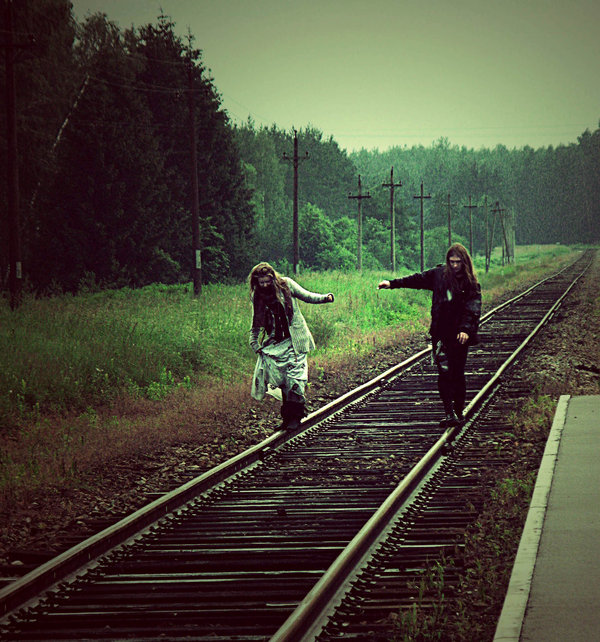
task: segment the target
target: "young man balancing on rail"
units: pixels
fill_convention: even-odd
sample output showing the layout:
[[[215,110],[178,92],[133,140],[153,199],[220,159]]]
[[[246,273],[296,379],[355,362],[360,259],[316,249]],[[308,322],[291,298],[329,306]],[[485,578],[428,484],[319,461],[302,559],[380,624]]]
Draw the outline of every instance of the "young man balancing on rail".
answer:
[[[477,344],[477,334],[481,310],[481,289],[474,272],[471,257],[463,245],[456,243],[449,248],[446,255],[446,263],[424,272],[389,281],[385,280],[379,283],[379,289],[411,288],[416,289],[427,289],[432,291],[432,301],[430,334],[432,338],[432,349],[438,372],[438,387],[444,407],[445,417],[439,425],[446,426],[457,425],[463,421],[463,412],[466,394],[465,367],[469,345]]]

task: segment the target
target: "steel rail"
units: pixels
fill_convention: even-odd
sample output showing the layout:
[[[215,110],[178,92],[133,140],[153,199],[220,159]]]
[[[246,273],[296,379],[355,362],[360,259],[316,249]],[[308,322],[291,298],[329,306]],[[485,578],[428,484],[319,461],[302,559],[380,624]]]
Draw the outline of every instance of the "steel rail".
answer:
[[[308,642],[314,640],[334,607],[332,603],[338,596],[341,588],[349,576],[356,574],[357,564],[366,552],[378,544],[378,540],[416,484],[427,475],[443,453],[445,447],[455,437],[457,432],[467,429],[461,426],[448,428],[419,462],[391,493],[306,596],[279,629],[271,638],[269,642]],[[465,408],[464,415],[466,421],[471,418],[475,411],[493,392],[503,374],[537,335],[555,313],[571,290],[590,267],[590,261],[551,307],[541,320],[517,348],[504,362],[488,382]],[[524,292],[494,309],[485,317],[489,319],[492,314],[521,298],[549,279],[545,279]]]
[[[0,618],[20,607],[43,591],[48,589],[76,570],[88,564],[94,559],[107,553],[146,528],[160,518],[182,506],[191,499],[241,471],[247,469],[281,444],[363,397],[418,361],[429,352],[431,348],[426,348],[356,388],[309,414],[295,431],[277,431],[264,440],[155,500],[114,524],[93,535],[50,560],[0,590]]]
[[[157,520],[182,506],[191,499],[262,460],[267,454],[285,442],[350,405],[361,400],[422,359],[432,350],[428,347],[312,413],[302,422],[300,427],[291,433],[279,431],[234,457],[148,504],[134,513],[85,540],[0,590],[0,618],[28,602],[36,599],[39,594],[82,567],[89,564],[98,557],[105,554],[142,531]],[[549,279],[556,277],[560,272],[541,281],[485,315],[485,320],[499,310],[516,301]],[[416,471],[411,477],[413,485],[419,475]]]

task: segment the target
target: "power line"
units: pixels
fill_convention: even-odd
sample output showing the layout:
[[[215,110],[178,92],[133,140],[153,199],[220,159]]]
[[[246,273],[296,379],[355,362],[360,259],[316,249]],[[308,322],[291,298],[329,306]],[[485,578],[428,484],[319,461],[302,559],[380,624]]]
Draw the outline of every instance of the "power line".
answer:
[[[152,93],[161,93],[168,94],[183,95],[185,90],[181,88],[171,88],[159,86],[145,85],[147,86],[137,86],[130,83],[128,84],[123,84],[95,76],[90,76],[90,79],[100,82],[113,87],[121,88],[136,91],[142,91]],[[127,79],[123,78],[124,82]]]

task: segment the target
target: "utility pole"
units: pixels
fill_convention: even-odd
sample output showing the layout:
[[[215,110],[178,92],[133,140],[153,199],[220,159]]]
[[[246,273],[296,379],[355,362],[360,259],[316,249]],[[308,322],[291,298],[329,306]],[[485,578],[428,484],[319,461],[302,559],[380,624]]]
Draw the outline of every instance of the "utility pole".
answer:
[[[299,231],[298,208],[298,170],[299,160],[304,160],[308,158],[308,152],[305,152],[305,156],[299,159],[298,154],[298,143],[297,132],[294,128],[294,150],[292,159],[289,158],[284,151],[283,158],[285,160],[291,160],[293,164],[293,273],[297,274],[299,259]]]
[[[362,271],[362,199],[371,198],[369,191],[365,196],[362,193],[361,177],[359,174],[358,179],[358,195],[348,195],[348,199],[357,199],[358,203],[358,236],[357,259],[357,267],[358,271]]]
[[[496,223],[496,210],[492,207],[492,212],[494,215],[492,219],[492,225],[490,237],[489,247],[489,251],[488,264],[491,265],[491,254],[493,250],[494,246],[494,239]],[[496,207],[500,206],[499,205],[497,200]]]
[[[450,193],[447,194],[447,214],[448,234],[448,246],[449,248],[452,244],[451,221],[451,207],[457,204],[456,203],[451,203]]]
[[[503,247],[502,260],[502,265],[504,265],[504,258],[506,253],[507,262],[510,262],[510,259],[508,241],[504,221],[503,213],[506,211],[505,208],[501,208],[497,200],[495,208],[491,211],[499,216],[500,221],[502,228],[504,243]]]
[[[382,183],[382,187],[386,187],[390,189],[390,254],[391,270],[393,274],[395,271],[395,217],[394,194],[395,187],[401,187],[403,182],[394,183],[393,174],[393,167],[392,165],[390,175],[390,183]]]
[[[199,195],[198,178],[197,155],[197,142],[195,113],[193,79],[193,64],[190,56],[188,70],[188,104],[190,124],[191,173],[192,191],[192,238],[194,258],[193,279],[193,288],[194,298],[200,295],[202,287],[202,271],[200,237],[199,214]]]
[[[485,271],[487,274],[489,270],[490,260],[489,234],[488,210],[487,194],[484,199],[485,223]]]
[[[420,199],[420,262],[421,272],[425,271],[424,270],[424,216],[423,205],[424,199],[428,199],[431,198],[431,195],[424,195],[424,190],[423,181],[421,181],[420,192],[420,196],[415,194],[414,199]]]
[[[36,43],[31,35],[28,43],[16,43],[14,39],[13,16],[13,0],[3,0],[3,10],[4,40],[0,44],[5,50],[5,59],[7,158],[7,211],[8,233],[9,281],[10,305],[11,309],[15,310],[21,303],[22,288],[22,271],[21,248],[18,159],[16,93],[15,70],[15,49],[30,47]]]
[[[469,204],[462,207],[468,208],[469,212],[469,252],[473,258],[473,245],[472,222],[472,209],[477,208],[479,205],[471,205],[471,195],[469,195]]]

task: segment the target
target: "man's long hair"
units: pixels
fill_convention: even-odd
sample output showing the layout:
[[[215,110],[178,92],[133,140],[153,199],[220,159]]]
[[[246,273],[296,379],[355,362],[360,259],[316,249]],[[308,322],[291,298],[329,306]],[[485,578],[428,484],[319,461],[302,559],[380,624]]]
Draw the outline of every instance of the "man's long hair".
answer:
[[[455,243],[447,249],[446,262],[444,270],[444,277],[453,292],[458,291],[460,288],[456,277],[450,265],[449,261],[450,257],[454,255],[458,256],[461,260],[463,268],[462,272],[468,283],[468,288],[475,290],[478,284],[477,278],[475,274],[472,260],[466,248],[461,243]]]
[[[292,298],[290,290],[286,281],[268,262],[262,262],[253,267],[248,278],[250,290],[250,296],[254,303],[255,315],[258,314],[260,318],[254,320],[263,328],[265,324],[264,313],[264,297],[262,294],[262,289],[258,284],[258,277],[271,277],[277,299],[284,302],[284,307],[288,321],[291,321],[293,314]]]

